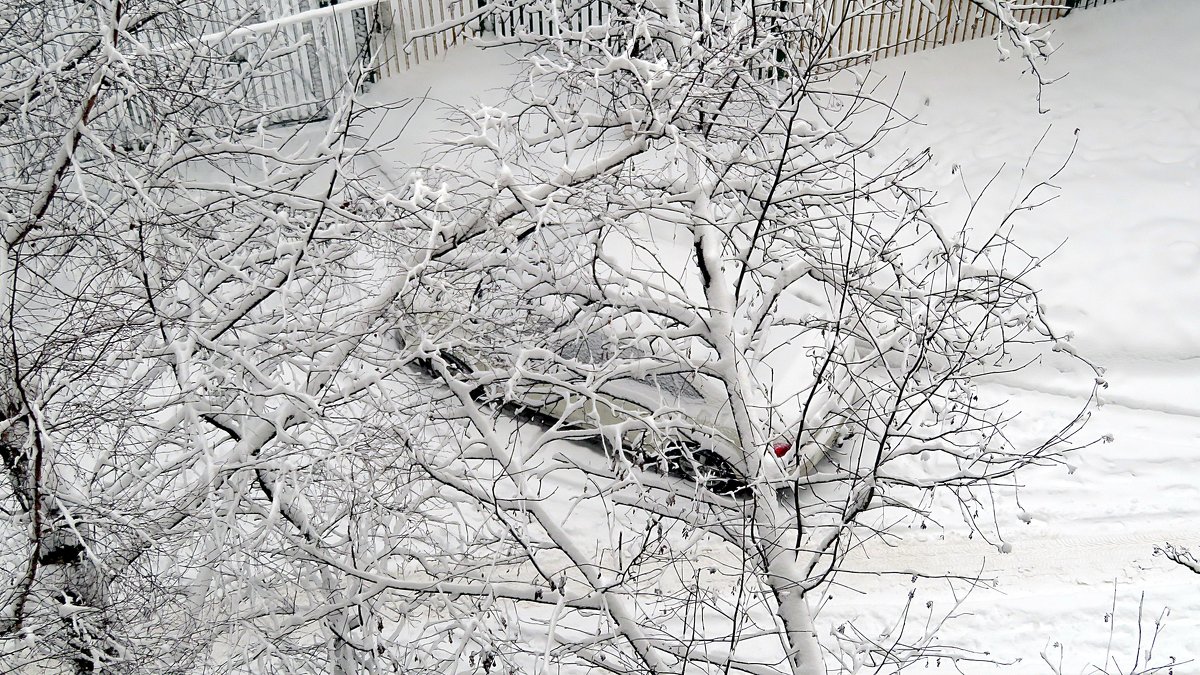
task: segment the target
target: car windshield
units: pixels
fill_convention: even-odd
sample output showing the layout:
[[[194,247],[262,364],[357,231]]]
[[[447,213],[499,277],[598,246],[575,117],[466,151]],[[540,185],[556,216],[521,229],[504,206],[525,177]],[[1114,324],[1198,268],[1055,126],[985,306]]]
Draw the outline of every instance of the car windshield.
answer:
[[[634,347],[624,347],[617,355],[612,345],[603,333],[593,333],[565,345],[558,351],[561,356],[589,365],[600,365],[617,356],[627,359],[642,357],[652,359],[651,355]],[[703,399],[702,394],[688,379],[683,373],[654,373],[639,377],[628,377],[634,381],[672,395],[695,399]]]

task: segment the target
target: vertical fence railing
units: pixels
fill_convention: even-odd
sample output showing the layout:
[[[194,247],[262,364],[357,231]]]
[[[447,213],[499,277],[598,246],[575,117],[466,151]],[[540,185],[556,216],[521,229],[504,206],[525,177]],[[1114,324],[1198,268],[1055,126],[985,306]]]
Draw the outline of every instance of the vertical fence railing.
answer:
[[[466,5],[473,0],[380,0],[376,6],[379,27],[377,61],[381,74],[390,75],[406,70],[439,57],[461,42],[469,28],[460,20],[470,8]]]
[[[206,114],[215,125],[236,128],[307,121],[327,116],[331,103],[363,82],[372,80],[376,71],[372,56],[379,31],[375,0],[352,0],[339,4],[337,0],[219,0],[207,5],[208,13],[190,15],[190,24],[182,29],[190,38],[178,41],[178,32],[170,33],[175,40],[162,48],[181,52],[206,79],[209,105]]]
[[[247,84],[247,103],[269,113],[273,122],[301,121],[326,114],[329,102],[363,82],[373,81],[376,70],[372,60],[379,31],[378,8],[374,3],[354,2],[338,4],[336,0],[263,0],[255,17],[266,23],[243,41],[248,55],[257,59],[254,75]],[[303,21],[287,22],[287,17],[302,16],[310,16]],[[275,16],[286,20],[270,25]]]
[[[849,63],[869,58],[885,58],[996,35],[1004,28],[995,15],[968,0],[889,0],[885,3],[881,0],[829,0],[826,4],[829,33],[832,37],[831,58]],[[1071,0],[1044,0],[1025,8],[1013,9],[1016,21],[1043,24],[1066,15],[1076,3]],[[1099,4],[1113,0],[1090,0]]]
[[[379,66],[374,60],[381,34],[377,0],[207,0],[188,7],[193,10],[165,15],[164,26],[148,26],[137,37],[155,53],[168,54],[194,78],[195,91],[184,92],[176,112],[194,117],[194,124],[214,129],[245,130],[280,124],[301,123],[326,117],[339,98],[375,78]],[[143,99],[128,100],[123,114],[126,121],[114,130],[124,143],[137,144],[159,132],[161,111],[145,109]]]
[[[854,60],[866,58],[885,58],[998,35],[1005,28],[997,17],[976,3],[965,0],[885,0],[849,0],[826,0],[831,29],[835,38],[831,47],[834,56]],[[1113,3],[1119,0],[1041,0],[1037,2],[1012,2],[1014,18],[1019,22],[1043,24],[1059,19],[1073,11]]]
[[[494,13],[489,21],[491,28],[497,35],[509,37],[524,33],[539,35],[553,35],[565,31],[581,31],[589,26],[601,24],[608,14],[609,4],[603,0],[577,0],[573,2],[563,2],[556,12],[531,5],[521,5],[514,9]]]

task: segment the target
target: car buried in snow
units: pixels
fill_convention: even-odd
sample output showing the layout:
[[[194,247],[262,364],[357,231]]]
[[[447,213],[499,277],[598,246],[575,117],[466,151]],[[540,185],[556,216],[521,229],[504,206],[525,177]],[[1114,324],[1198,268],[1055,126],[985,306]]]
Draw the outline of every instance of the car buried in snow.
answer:
[[[427,375],[452,377],[470,386],[471,397],[482,403],[502,407],[511,414],[548,426],[579,431],[598,442],[610,459],[624,458],[630,465],[694,482],[717,494],[747,497],[751,480],[747,453],[741,449],[727,397],[718,380],[681,366],[682,360],[628,345],[616,348],[607,333],[599,330],[548,348],[518,349],[489,353],[465,339],[438,340],[437,346],[427,340],[416,363]],[[754,449],[759,455],[758,480],[784,487],[796,478],[810,473],[838,439],[836,431],[806,432],[798,453],[795,449],[800,423],[785,423],[774,415],[767,440]]]

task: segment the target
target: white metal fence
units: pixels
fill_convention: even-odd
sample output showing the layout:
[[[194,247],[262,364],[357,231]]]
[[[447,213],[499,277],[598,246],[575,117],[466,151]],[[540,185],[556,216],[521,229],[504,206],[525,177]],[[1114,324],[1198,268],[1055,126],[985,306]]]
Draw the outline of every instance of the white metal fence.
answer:
[[[244,79],[231,114],[251,119],[267,116],[271,123],[303,121],[323,116],[330,102],[349,87],[368,85],[381,76],[390,76],[436,58],[460,43],[468,27],[463,23],[464,3],[476,0],[261,0],[215,0],[219,4],[211,22],[197,27],[203,43],[225,58],[227,69],[245,68],[252,74]],[[229,72],[232,81],[239,73]]]
[[[380,73],[385,76],[404,71],[439,56],[464,41],[466,31],[470,30],[464,19],[474,8],[469,5],[478,0],[378,0],[375,10],[379,19],[378,51],[376,56]]]
[[[228,113],[234,126],[241,126],[239,117],[252,122],[265,116],[270,123],[302,121],[324,116],[331,101],[348,88],[375,79],[376,71],[372,60],[382,33],[378,0],[356,0],[338,5],[321,0],[264,0],[249,4],[236,0],[219,0],[216,13],[205,20],[198,19],[199,42],[216,56],[229,81],[238,83],[236,93],[230,96]]]

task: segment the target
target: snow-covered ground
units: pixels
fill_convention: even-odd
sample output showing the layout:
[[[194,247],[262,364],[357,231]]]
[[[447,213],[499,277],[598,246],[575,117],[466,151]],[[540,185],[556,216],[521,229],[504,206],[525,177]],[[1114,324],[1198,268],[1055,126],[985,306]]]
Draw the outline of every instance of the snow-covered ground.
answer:
[[[996,218],[1063,163],[1075,142],[1074,156],[1051,182],[1061,190],[1051,202],[1017,220],[1016,239],[1035,254],[1056,251],[1035,274],[1051,318],[1074,333],[1078,351],[1108,369],[1109,388],[1087,431],[1095,436],[1111,433],[1115,440],[1072,457],[1072,468],[1048,468],[1023,474],[1018,506],[1010,497],[998,523],[1012,552],[934,523],[910,523],[907,537],[892,547],[875,542],[852,554],[847,565],[864,573],[843,575],[837,599],[817,616],[824,633],[850,618],[883,625],[895,617],[911,586],[907,576],[875,575],[879,571],[903,569],[970,574],[996,579],[995,590],[976,590],[942,631],[942,639],[1018,664],[1010,673],[1065,673],[1133,673],[1142,593],[1141,647],[1146,650],[1161,612],[1170,609],[1151,659],[1157,665],[1200,657],[1200,577],[1152,553],[1163,542],[1200,546],[1200,193],[1200,40],[1200,3],[1195,0],[1131,0],[1073,14],[1055,25],[1060,48],[1047,70],[1066,76],[1041,92],[1045,115],[1038,112],[1036,80],[1020,74],[1020,63],[999,63],[993,42],[981,41],[881,62],[874,71],[904,85],[900,104],[919,111],[921,124],[894,134],[890,142],[935,150],[925,183],[942,187],[947,218],[966,213],[968,202],[999,171],[972,218]],[[443,120],[441,102],[497,101],[515,71],[502,53],[460,49],[445,60],[380,85],[374,97],[428,96],[404,136],[422,139]],[[1033,436],[1080,406],[1079,377],[1055,379],[1040,372],[1038,378],[1018,376],[993,386],[1024,411],[1020,425]],[[943,586],[926,584],[917,595],[947,611],[954,596]],[[402,165],[416,160],[424,149],[408,145],[386,158]],[[992,672],[990,665],[945,662],[944,672]],[[1200,661],[1174,667],[1173,673],[1200,672]]]
[[[1018,221],[1015,238],[1033,252],[1058,251],[1035,273],[1051,318],[1076,335],[1075,348],[1107,369],[1106,404],[1095,412],[1089,432],[1114,434],[1114,443],[1096,446],[1075,457],[1076,470],[1044,469],[1024,474],[1020,503],[1000,520],[1013,553],[1005,555],[979,541],[927,528],[891,550],[876,544],[857,560],[865,570],[913,566],[929,572],[980,570],[998,580],[999,592],[975,593],[964,617],[946,626],[944,637],[1023,662],[1017,672],[1051,672],[1038,655],[1057,642],[1065,651],[1063,672],[1090,672],[1088,662],[1112,672],[1130,672],[1137,635],[1138,597],[1145,592],[1143,631],[1149,633],[1163,608],[1171,608],[1154,653],[1156,663],[1200,657],[1200,578],[1152,553],[1155,543],[1200,544],[1200,218],[1200,79],[1194,71],[1200,52],[1193,30],[1200,25],[1200,4],[1190,0],[1128,1],[1076,13],[1055,25],[1060,48],[1049,69],[1066,77],[1043,90],[1044,115],[1037,112],[1035,82],[1011,63],[998,63],[993,43],[977,42],[878,63],[875,71],[904,80],[903,104],[921,108],[920,122],[893,137],[890,142],[934,149],[936,160],[925,183],[943,186],[947,212],[964,213],[963,185],[975,196],[994,174],[1001,172],[975,217],[991,219],[1062,164],[1077,138],[1074,156],[1052,183],[1060,189],[1054,200]],[[1079,404],[1069,381],[1019,376],[1005,386],[1030,428]],[[840,605],[859,604],[854,611],[886,613],[872,592]],[[863,578],[857,585],[867,591],[895,584],[895,580]],[[1193,662],[1173,672],[1200,672],[1200,663]]]

